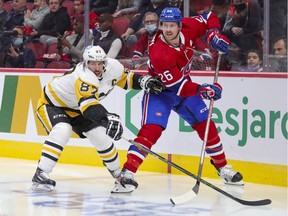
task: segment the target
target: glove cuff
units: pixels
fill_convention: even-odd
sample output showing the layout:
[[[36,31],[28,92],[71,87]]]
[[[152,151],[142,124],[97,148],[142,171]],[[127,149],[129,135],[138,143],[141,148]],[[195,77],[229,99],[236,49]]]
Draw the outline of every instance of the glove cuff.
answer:
[[[141,76],[138,81],[140,86],[143,90],[148,91],[149,90],[147,86],[147,82],[152,76],[148,74],[148,75]]]
[[[215,35],[220,33],[220,30],[217,28],[211,28],[213,29],[209,29],[206,34],[207,42],[210,44],[211,41]]]
[[[110,120],[119,121],[120,123],[120,116],[118,114],[112,113],[107,113],[107,118],[110,122]]]

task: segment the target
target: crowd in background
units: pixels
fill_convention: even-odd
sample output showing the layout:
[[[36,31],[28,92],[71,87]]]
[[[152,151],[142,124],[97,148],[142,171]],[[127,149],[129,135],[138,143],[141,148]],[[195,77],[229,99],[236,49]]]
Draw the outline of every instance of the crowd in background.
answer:
[[[84,17],[85,5],[85,0],[16,0],[10,1],[0,0],[0,67],[13,68],[69,68],[74,66],[82,60],[82,54],[87,43],[101,46],[110,58],[119,59],[122,64],[130,69],[147,69],[148,46],[160,25],[158,17],[163,9],[168,6],[179,7],[183,12],[183,5],[181,0],[90,0],[89,27],[88,36],[84,34],[85,21]],[[212,11],[219,17],[222,33],[230,39],[229,52],[223,56],[220,70],[243,71],[263,71],[263,44],[267,43],[269,47],[269,60],[268,71],[279,72],[287,72],[287,0],[271,0],[269,10],[269,38],[264,38],[264,27],[265,21],[263,0],[189,0],[189,16],[195,16]],[[196,54],[193,60],[193,70],[213,70],[215,66],[215,60],[218,54],[209,46],[204,36],[195,46]]]

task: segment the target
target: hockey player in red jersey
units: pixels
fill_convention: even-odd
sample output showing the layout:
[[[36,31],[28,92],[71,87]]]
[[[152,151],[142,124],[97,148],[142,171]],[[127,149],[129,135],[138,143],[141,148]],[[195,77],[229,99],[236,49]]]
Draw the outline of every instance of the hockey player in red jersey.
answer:
[[[183,18],[179,9],[175,8],[165,8],[160,15],[160,28],[162,30],[157,33],[149,47],[149,74],[154,77],[155,76],[159,77],[164,84],[166,88],[161,94],[155,94],[145,93],[143,97],[142,106],[142,126],[135,141],[150,149],[157,142],[167,125],[169,116],[172,110],[180,116],[197,132],[201,140],[203,140],[209,111],[202,99],[212,99],[217,100],[221,98],[222,88],[219,83],[207,84],[199,84],[192,81],[189,75],[193,56],[193,46],[198,38],[205,35],[209,44],[217,51],[223,53],[227,52],[229,41],[226,37],[220,34],[219,30],[220,26],[218,18],[212,12],[189,18]],[[242,185],[242,175],[238,172],[233,170],[227,163],[223,147],[214,122],[211,120],[208,138],[206,145],[206,152],[211,158],[211,162],[215,167],[219,176],[223,179],[225,183],[237,185]],[[134,178],[134,174],[142,163],[147,154],[132,144],[128,151],[127,160],[122,171],[115,184],[112,193],[120,193],[131,192],[137,188],[138,184]]]

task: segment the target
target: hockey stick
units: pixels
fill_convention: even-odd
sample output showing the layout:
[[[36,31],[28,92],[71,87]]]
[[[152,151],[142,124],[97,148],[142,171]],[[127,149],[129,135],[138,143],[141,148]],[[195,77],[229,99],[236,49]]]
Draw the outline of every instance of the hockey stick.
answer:
[[[200,159],[198,170],[197,179],[197,181],[195,185],[192,189],[192,191],[188,191],[188,192],[184,194],[170,199],[171,201],[174,205],[183,203],[188,201],[196,197],[199,191],[200,185],[200,181],[202,174],[203,167],[205,155],[205,151],[208,138],[209,128],[212,115],[212,111],[214,102],[214,98],[211,98],[210,101],[209,107],[209,111],[206,125],[205,130]],[[217,82],[218,78],[220,65],[222,53],[219,52],[216,68],[214,76],[214,80],[213,83]]]
[[[270,199],[266,199],[253,201],[249,201],[240,199],[230,194],[214,185],[205,180],[201,178],[200,177],[199,181],[209,187],[228,197],[241,204],[251,206],[260,206],[267,205],[271,204],[272,201]],[[197,176],[194,174],[179,166],[171,161],[170,161],[156,153],[146,147],[135,141],[124,137],[122,135],[122,139],[123,139],[134,145],[148,154],[150,154],[165,163],[173,167],[191,177],[198,180],[198,176]],[[175,205],[175,202],[174,204],[170,198],[171,203]],[[188,193],[192,193],[189,191],[187,194],[189,195]]]

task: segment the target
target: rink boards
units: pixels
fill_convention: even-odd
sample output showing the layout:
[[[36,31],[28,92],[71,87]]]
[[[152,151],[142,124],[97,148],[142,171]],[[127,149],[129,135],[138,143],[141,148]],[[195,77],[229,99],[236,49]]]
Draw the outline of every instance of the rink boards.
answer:
[[[287,130],[288,125],[287,102],[287,73],[254,73],[220,72],[219,81],[223,87],[223,99],[214,103],[213,119],[217,125],[225,149],[226,155],[233,167],[243,173],[245,181],[283,186],[287,187]],[[41,146],[45,139],[46,133],[34,113],[42,87],[55,76],[61,76],[64,71],[54,70],[48,70],[28,69],[20,72],[14,69],[0,69],[0,156],[38,160],[41,153]],[[178,116],[172,113],[167,129],[152,150],[192,172],[197,173],[199,159],[202,143],[195,132]],[[125,91],[115,86],[115,90],[101,103],[110,111],[120,114],[124,128],[125,137],[134,138],[140,128],[142,91]],[[74,134],[65,148],[59,162],[68,163],[102,166],[100,159],[88,141],[84,139],[78,139]],[[180,173],[159,160],[149,156],[142,166],[141,170],[160,172]],[[212,82],[214,73],[206,72],[193,73],[193,80],[199,83]],[[119,151],[122,163],[124,163],[129,145],[126,141],[120,140],[115,143]],[[207,177],[217,177],[214,169],[206,159],[203,174]]]

